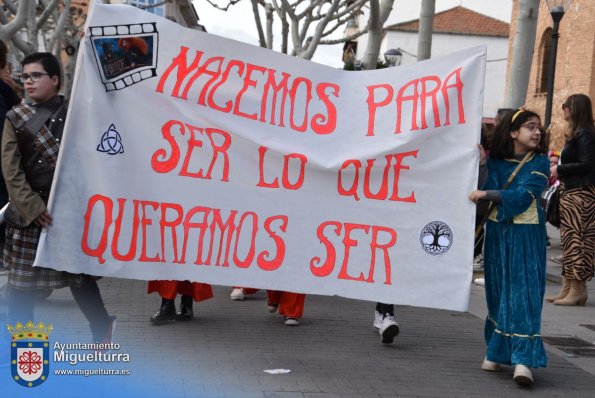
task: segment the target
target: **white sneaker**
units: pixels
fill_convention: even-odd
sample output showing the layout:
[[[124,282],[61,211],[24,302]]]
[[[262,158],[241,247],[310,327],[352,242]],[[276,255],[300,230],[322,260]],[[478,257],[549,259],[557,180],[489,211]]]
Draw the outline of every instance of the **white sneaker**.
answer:
[[[516,364],[514,372],[513,381],[518,384],[524,386],[529,386],[533,385],[534,381],[530,370],[527,366],[520,364]]]
[[[373,327],[377,329],[377,330],[381,328],[383,319],[384,318],[381,312],[375,311],[375,315],[373,325]]]
[[[563,255],[560,255],[556,256],[550,257],[550,260],[558,264],[563,264]]]
[[[474,284],[481,286],[485,286],[485,279],[483,278],[475,278],[473,281]]]
[[[381,336],[382,343],[387,344],[392,344],[394,340],[394,337],[398,335],[399,331],[399,326],[394,317],[387,314],[382,321],[381,327],[379,329],[379,333]]]
[[[481,369],[485,371],[496,372],[498,372],[502,371],[502,367],[499,363],[487,360],[487,358],[484,358],[484,360],[481,366]]]
[[[300,325],[299,319],[290,317],[286,317],[284,322],[286,326],[296,326]]]
[[[231,300],[239,301],[243,301],[245,299],[244,290],[243,288],[234,288],[231,293],[230,296]]]

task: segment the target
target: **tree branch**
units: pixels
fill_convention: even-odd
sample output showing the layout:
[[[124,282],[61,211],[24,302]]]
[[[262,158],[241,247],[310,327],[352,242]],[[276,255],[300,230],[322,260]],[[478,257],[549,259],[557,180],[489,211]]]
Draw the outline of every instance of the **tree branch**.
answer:
[[[16,15],[17,13],[17,8],[16,3],[10,0],[4,0],[4,2],[3,2],[5,6],[11,14]]]
[[[303,54],[299,54],[302,58],[310,60],[313,56],[316,49],[320,41],[325,28],[331,19],[334,18],[334,15],[340,4],[340,0],[333,0],[325,18],[319,22],[315,29],[314,37],[308,42],[305,50]]]
[[[0,39],[6,41],[12,38],[15,32],[16,32],[26,25],[27,19],[29,13],[32,8],[33,2],[24,0],[19,2],[18,7],[16,11],[15,16],[11,21],[4,25],[0,26]]]
[[[57,22],[50,40],[48,48],[50,51],[59,52],[59,48],[61,50],[60,42],[65,33],[65,28],[66,22],[70,16],[70,12],[71,0],[64,0],[64,7]]]
[[[266,48],[268,46],[267,45],[262,25],[258,8],[258,0],[251,0],[252,8],[253,13],[257,31],[259,40],[259,43],[260,47]]]
[[[342,38],[333,40],[321,40],[318,44],[325,45],[332,45],[342,43],[349,41],[351,41],[359,37],[368,32],[368,28],[366,25],[366,27],[357,32],[356,33],[349,36],[346,36]]]
[[[44,25],[54,9],[57,8],[57,1],[59,0],[50,0],[50,2],[46,4],[44,9],[41,15],[37,18],[36,27],[38,29],[39,29]]]
[[[274,10],[272,5],[268,3],[265,7],[266,21],[266,30],[267,34],[266,39],[267,47],[268,49],[272,49],[273,45],[273,34]]]
[[[296,16],[287,0],[281,0],[282,7],[285,12],[289,17],[291,21],[290,27],[291,31],[293,46],[294,47],[292,53],[295,55],[300,54],[302,50],[302,43],[301,43],[298,30],[299,26],[299,21]]]
[[[228,9],[241,1],[242,0],[229,0],[229,1],[226,6],[220,6],[214,2],[210,0],[206,0],[211,6],[215,8],[223,11],[227,11]]]

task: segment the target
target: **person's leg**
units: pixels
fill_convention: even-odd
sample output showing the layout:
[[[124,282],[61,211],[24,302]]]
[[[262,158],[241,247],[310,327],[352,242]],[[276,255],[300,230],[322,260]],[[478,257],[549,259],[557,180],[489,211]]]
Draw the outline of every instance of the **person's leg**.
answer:
[[[181,302],[180,309],[177,313],[176,319],[183,321],[191,320],[193,317],[193,301],[199,302],[210,299],[214,296],[213,290],[210,284],[195,282],[191,282],[187,280],[177,282],[177,293],[181,295]]]
[[[281,299],[279,303],[279,313],[285,316],[285,324],[288,326],[295,326],[299,325],[299,320],[303,315],[306,295],[297,293],[287,292],[282,292]]]
[[[379,312],[385,317],[388,315],[390,316],[394,316],[394,305],[392,304],[378,303],[377,308],[379,308]]]
[[[188,321],[193,319],[193,300],[192,296],[182,295],[179,310],[176,315],[176,321]]]
[[[150,319],[151,323],[155,325],[161,325],[167,323],[176,319],[176,312],[174,300],[177,294],[178,286],[178,281],[154,280],[148,282],[148,293],[156,292],[161,296],[162,300],[159,309]]]
[[[85,277],[82,282],[70,285],[70,289],[75,301],[88,321],[93,335],[93,342],[106,343],[110,343],[115,323],[115,317],[111,317],[106,310],[103,299],[96,280],[89,277]]]
[[[382,321],[384,317],[383,312],[383,308],[382,310],[383,303],[377,302],[376,305],[373,326],[375,329],[379,330],[382,324]]]
[[[576,191],[563,193],[560,199],[561,231],[561,241],[564,255],[563,262],[563,276],[570,279],[570,288],[566,296],[555,300],[553,304],[565,306],[585,306],[588,296],[586,285],[586,280],[591,279],[593,275],[593,259],[595,255],[595,223],[592,219],[593,209],[595,197],[595,188],[584,188]]]
[[[30,321],[35,322],[34,315],[34,308],[36,300],[36,291],[33,291],[17,289],[9,285],[7,287],[8,323],[14,326],[18,321],[23,325]]]
[[[274,314],[277,310],[279,306],[283,292],[281,291],[271,290],[267,290],[267,307],[269,312]]]

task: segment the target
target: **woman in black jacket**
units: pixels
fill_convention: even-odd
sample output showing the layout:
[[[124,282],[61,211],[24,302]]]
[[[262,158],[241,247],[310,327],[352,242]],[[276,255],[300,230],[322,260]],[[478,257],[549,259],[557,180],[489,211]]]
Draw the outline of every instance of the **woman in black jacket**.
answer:
[[[551,167],[551,174],[561,180],[560,195],[561,240],[563,255],[563,286],[561,292],[556,296],[546,298],[558,305],[574,306],[575,305],[584,306],[587,300],[586,282],[594,276],[595,236],[595,132],[591,99],[587,96],[582,94],[575,94],[567,98],[563,105],[564,117],[569,123],[569,129],[566,135],[566,143],[561,154],[560,164]]]

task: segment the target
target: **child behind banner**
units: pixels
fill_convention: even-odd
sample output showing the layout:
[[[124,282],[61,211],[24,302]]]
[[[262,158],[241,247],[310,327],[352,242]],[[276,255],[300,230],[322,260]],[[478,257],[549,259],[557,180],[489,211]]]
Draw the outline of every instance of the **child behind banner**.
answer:
[[[485,334],[487,350],[482,369],[488,371],[500,371],[503,365],[515,366],[514,381],[521,385],[533,385],[533,378],[529,368],[546,367],[547,359],[540,333],[542,305],[545,287],[546,243],[545,221],[542,207],[537,203],[541,193],[548,183],[549,173],[549,161],[545,155],[547,148],[540,127],[540,118],[535,112],[519,109],[505,119],[493,133],[490,157],[487,163],[488,179],[481,190],[472,191],[469,196],[474,203],[482,200],[495,202],[496,206],[487,221],[484,252],[485,286],[488,314],[485,324]],[[502,189],[523,158],[526,160],[506,189]],[[482,148],[481,163],[485,164],[485,153]]]

